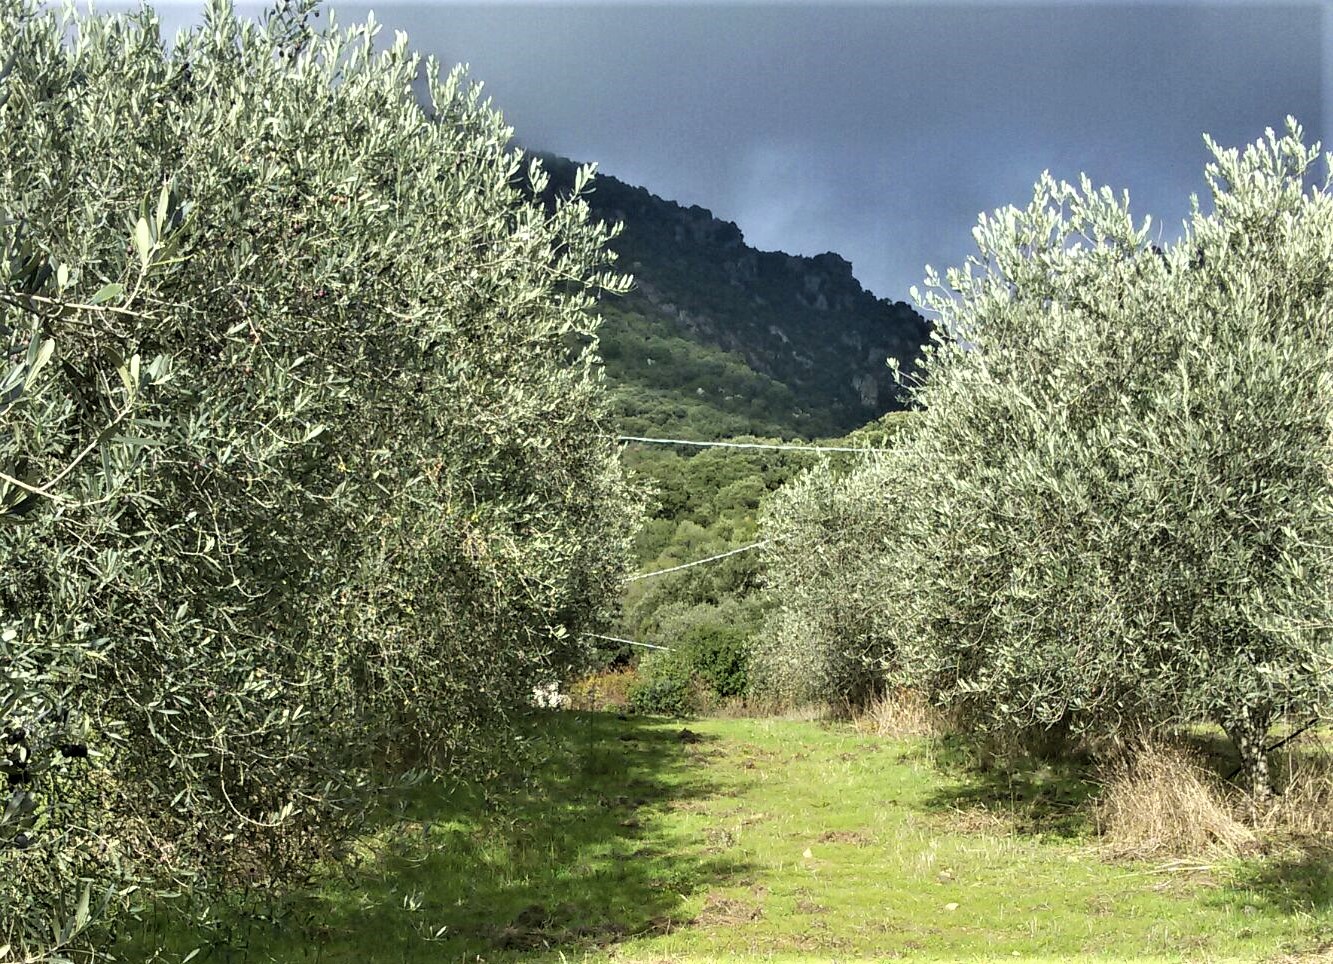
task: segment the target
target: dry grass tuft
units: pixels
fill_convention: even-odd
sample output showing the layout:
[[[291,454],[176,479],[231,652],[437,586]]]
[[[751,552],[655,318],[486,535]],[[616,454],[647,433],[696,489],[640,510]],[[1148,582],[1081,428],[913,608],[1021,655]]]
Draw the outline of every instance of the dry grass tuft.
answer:
[[[748,697],[744,702],[742,711],[726,718],[767,719],[788,722],[819,722],[838,718],[837,712],[826,704],[818,703],[804,703],[795,705],[779,699],[758,695]]]
[[[706,927],[730,927],[759,920],[764,916],[760,906],[742,900],[728,898],[722,895],[714,893],[707,895],[703,909],[692,923]]]
[[[1138,858],[1235,855],[1254,849],[1259,841],[1255,831],[1238,819],[1238,808],[1215,773],[1202,766],[1199,756],[1179,745],[1141,738],[1131,751],[1108,767],[1102,782],[1104,789],[1096,809],[1096,817],[1109,851],[1116,856]]]
[[[853,722],[856,729],[860,732],[897,739],[940,736],[948,730],[939,710],[928,702],[921,694],[909,689],[900,689],[880,696],[856,716]]]

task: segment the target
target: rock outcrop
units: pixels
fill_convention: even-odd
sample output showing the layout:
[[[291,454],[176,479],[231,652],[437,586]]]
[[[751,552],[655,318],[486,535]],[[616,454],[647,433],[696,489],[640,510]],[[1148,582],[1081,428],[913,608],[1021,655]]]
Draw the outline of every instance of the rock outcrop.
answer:
[[[808,257],[756,250],[746,244],[740,227],[698,206],[686,207],[600,174],[588,199],[594,217],[626,226],[614,245],[621,257],[618,267],[635,275],[636,289],[626,297],[626,307],[669,326],[691,340],[741,355],[752,369],[789,386],[804,408],[830,412],[848,431],[902,404],[887,361],[894,356],[909,371],[929,336],[930,324],[907,304],[878,298],[859,285],[850,262],[833,252]],[[552,180],[549,191],[567,192],[572,185],[575,163],[555,156],[542,155]]]

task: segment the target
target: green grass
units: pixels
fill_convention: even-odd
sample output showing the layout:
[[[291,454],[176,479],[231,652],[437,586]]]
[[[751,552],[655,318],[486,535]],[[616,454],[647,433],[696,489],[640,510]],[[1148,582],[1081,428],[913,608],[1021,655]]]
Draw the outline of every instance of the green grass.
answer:
[[[1100,859],[1084,805],[1091,788],[1076,774],[1037,767],[984,774],[961,768],[925,745],[860,735],[848,727],[776,720],[709,720],[685,724],[698,739],[680,739],[681,723],[556,712],[540,720],[542,756],[524,787],[450,794],[424,786],[358,844],[354,859],[325,873],[313,891],[256,914],[225,917],[196,961],[367,962],[528,961],[883,960],[1262,960],[1315,951],[1333,931],[1333,862],[1324,856],[1235,863],[1188,874]],[[160,929],[145,927],[122,952],[130,960],[148,959],[144,948],[163,941]],[[160,960],[179,960],[202,939],[175,933]]]

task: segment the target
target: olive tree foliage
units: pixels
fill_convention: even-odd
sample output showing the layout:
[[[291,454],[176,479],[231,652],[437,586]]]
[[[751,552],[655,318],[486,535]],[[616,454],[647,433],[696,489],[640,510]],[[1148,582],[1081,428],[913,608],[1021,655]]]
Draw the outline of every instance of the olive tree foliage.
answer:
[[[750,677],[757,692],[786,705],[821,703],[841,709],[858,709],[883,690],[883,666],[894,662],[893,614],[883,603],[893,593],[892,574],[881,562],[892,547],[901,502],[896,495],[898,446],[918,416],[911,410],[890,413],[850,434],[846,441],[865,446],[865,453],[827,457],[778,490],[763,503],[760,525],[768,541],[764,572],[765,595],[774,605],[755,643]]]
[[[856,707],[865,704],[883,685],[882,667],[893,662],[892,612],[883,604],[894,588],[885,579],[891,575],[882,563],[897,527],[898,500],[893,497],[898,477],[892,467],[892,458],[876,454],[860,470],[849,473],[827,461],[811,468],[773,494],[765,504],[761,524],[770,543],[765,567],[765,592],[777,602],[755,642],[751,674],[755,691],[788,705],[821,703],[836,707]]]
[[[896,506],[883,527],[866,513],[865,534],[855,565],[881,569],[886,674],[924,688],[959,718],[981,728],[1120,732],[1124,727],[1214,720],[1237,745],[1248,784],[1259,795],[1268,790],[1262,743],[1269,728],[1284,715],[1326,713],[1333,685],[1333,544],[1333,447],[1333,205],[1326,180],[1306,187],[1318,156],[1290,118],[1285,132],[1236,152],[1208,142],[1211,212],[1196,201],[1179,242],[1159,249],[1130,215],[1128,197],[1041,177],[1028,208],[998,210],[973,229],[980,252],[917,298],[938,314],[941,334],[929,351],[912,397],[921,410],[891,467],[868,467],[860,480]]]
[[[455,764],[503,739],[503,723],[547,677],[583,657],[583,632],[608,618],[627,564],[633,503],[605,434],[603,392],[591,367],[597,293],[626,283],[607,271],[609,228],[591,222],[579,192],[546,207],[524,201],[544,187],[542,170],[506,147],[511,133],[462,73],[421,64],[401,35],[383,50],[374,24],[312,30],[309,5],[284,7],[261,25],[238,18],[224,0],[209,3],[202,26],[165,48],[152,11],[105,17],[53,11],[28,0],[0,0],[0,243],[0,630],[0,705],[6,786],[0,799],[0,946],[21,957],[68,952],[97,908],[156,891],[283,879],[340,841],[375,786],[405,766]],[[430,80],[428,109],[413,94],[423,65]]]

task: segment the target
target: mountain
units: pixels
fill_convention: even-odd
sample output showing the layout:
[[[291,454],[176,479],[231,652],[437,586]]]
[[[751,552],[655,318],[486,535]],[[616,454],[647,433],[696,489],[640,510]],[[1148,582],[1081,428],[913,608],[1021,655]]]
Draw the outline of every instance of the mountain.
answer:
[[[599,307],[605,319],[600,350],[624,430],[631,434],[693,433],[690,438],[744,434],[809,438],[841,435],[901,406],[887,361],[892,355],[908,370],[929,336],[930,324],[905,303],[876,298],[855,280],[850,262],[833,253],[807,257],[757,250],[746,244],[740,228],[697,206],[686,207],[599,173],[587,198],[596,219],[625,224],[613,246],[620,258],[616,269],[634,275],[635,287],[627,296],[603,299]],[[577,165],[564,157],[540,154],[551,179],[546,198],[571,190]]]

